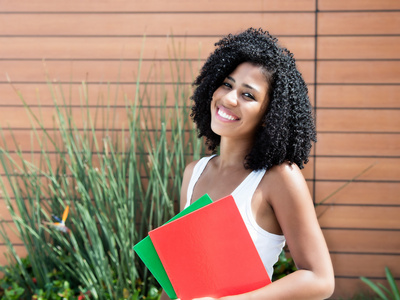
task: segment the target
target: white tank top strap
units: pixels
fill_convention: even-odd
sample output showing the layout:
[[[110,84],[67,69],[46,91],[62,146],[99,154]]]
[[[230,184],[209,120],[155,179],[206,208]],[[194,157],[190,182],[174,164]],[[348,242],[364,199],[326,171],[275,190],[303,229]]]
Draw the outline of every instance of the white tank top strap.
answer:
[[[261,170],[257,171],[252,171],[241,183],[232,193],[233,198],[244,199],[247,197],[252,198],[253,195],[260,183],[265,174],[266,170]]]
[[[199,178],[203,172],[208,163],[212,158],[216,156],[217,155],[212,155],[210,156],[201,158],[196,164],[194,168],[193,167],[193,172],[190,180],[188,185],[187,194],[187,201],[185,207],[185,208],[189,206],[191,204],[191,200],[195,184],[196,184]]]

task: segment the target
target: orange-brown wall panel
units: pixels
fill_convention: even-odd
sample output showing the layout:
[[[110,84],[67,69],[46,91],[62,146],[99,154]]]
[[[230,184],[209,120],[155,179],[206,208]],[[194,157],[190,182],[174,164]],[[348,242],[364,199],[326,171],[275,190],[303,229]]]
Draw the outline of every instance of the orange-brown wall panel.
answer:
[[[359,108],[400,108],[400,99],[398,95],[400,95],[400,85],[323,85],[317,86],[317,97],[318,107]]]
[[[32,124],[25,111],[25,108],[3,107],[0,111],[0,119],[2,120],[2,124],[12,124],[12,129],[26,129],[31,128]],[[74,121],[74,126],[79,129],[88,128],[94,120],[96,112],[96,108],[90,108],[89,112],[92,117],[92,122],[87,116],[87,111],[75,107],[70,109],[72,118]],[[56,114],[56,109],[51,107],[43,107],[41,108],[31,108],[31,111],[41,120],[41,124],[44,128],[51,129],[55,126],[57,126],[58,118],[54,122],[54,117]],[[114,123],[116,129],[128,128],[128,122],[126,110],[124,107],[120,108],[110,109],[110,114],[113,114],[108,118],[116,118]],[[107,128],[107,120],[103,123],[101,117],[102,115],[100,110],[98,115],[99,119],[97,128]],[[34,121],[33,120],[33,125],[39,127]]]
[[[400,181],[400,170],[398,167],[400,162],[400,158],[367,157],[358,157],[354,155],[354,157],[318,157],[316,164],[316,178],[323,180],[344,180],[346,181],[354,179],[372,181]]]
[[[363,59],[367,60],[376,59],[400,59],[400,37],[398,36],[341,36],[322,36],[317,38],[318,44],[317,48],[318,50],[318,59],[349,59],[358,60]],[[368,61],[364,61],[365,65],[369,63]]]
[[[396,231],[378,231],[356,230],[349,230],[327,229],[322,231],[323,232],[329,248],[333,252],[337,252],[341,253],[346,252],[363,252],[366,250],[370,253],[396,253],[400,246],[400,240],[398,237],[400,232]],[[375,243],[370,243],[372,239]]]
[[[316,203],[320,203],[340,205],[340,204],[349,205],[395,205],[399,206],[400,204],[400,186],[399,182],[394,182],[364,181],[366,182],[345,180],[341,179],[341,181],[320,181],[316,182],[316,195],[315,199]]]
[[[390,11],[388,12],[339,12],[335,13],[325,12],[318,13],[318,34],[323,35],[379,35],[400,34],[400,12],[396,11]]]
[[[380,276],[385,277],[384,270],[385,266],[394,266],[400,264],[400,256],[396,255],[372,255],[364,254],[366,255],[354,254],[331,254],[334,265],[335,272],[339,276],[367,276],[371,277]],[[393,275],[397,278],[400,274],[400,272],[396,271],[393,267]]]
[[[26,82],[46,82],[47,78],[51,80],[60,81],[64,83],[72,82],[117,83],[127,83],[134,84],[138,79],[142,82],[171,82],[191,84],[198,73],[197,62],[187,61],[179,62],[181,70],[178,76],[174,65],[167,61],[146,61],[141,62],[137,61],[75,61],[71,62],[53,61],[42,62],[38,61],[23,61],[19,62],[9,61],[0,61],[0,69],[6,70],[11,82],[17,81]],[[312,83],[314,80],[314,61],[298,61],[298,67],[307,83]]]
[[[143,35],[202,35],[207,34],[220,35],[243,30],[249,27],[263,27],[267,28],[276,35],[314,35],[315,18],[313,13],[267,13],[249,12],[244,19],[242,13],[212,13],[208,14],[194,13],[180,14],[174,13],[126,14],[30,14],[0,14],[0,24],[6,25],[0,27],[0,35],[17,35],[84,36],[103,36],[114,35],[118,36]],[[241,21],[237,22],[239,17]]]
[[[4,0],[0,0],[0,5],[4,6],[4,11],[14,12],[19,11],[39,12],[46,11],[50,12],[57,11],[75,12],[88,11],[120,12],[129,11],[140,12],[153,11],[174,12],[178,11],[182,12],[189,11],[207,11],[211,12],[218,11],[294,11],[313,11],[315,8],[315,0],[287,0],[283,1],[277,0],[255,0],[244,3],[242,0],[227,0],[213,1],[209,0],[201,1],[193,1],[171,0],[170,1],[142,0],[128,1],[130,0],[116,0],[112,2],[112,6],[108,1],[95,1],[97,2],[73,0],[67,2],[59,1],[50,1],[42,0],[34,1],[24,0],[20,1]]]
[[[316,209],[317,214],[320,225],[324,228],[340,228],[344,229],[348,228],[357,229],[384,229],[391,230],[393,229],[400,230],[400,218],[398,218],[400,211],[400,207],[375,207],[361,206],[357,207],[349,206],[318,206]]]
[[[66,83],[71,82],[91,82],[108,84],[106,82],[119,83],[127,83],[134,84],[138,79],[142,82],[166,82],[191,83],[198,72],[195,62],[185,61],[179,63],[181,69],[178,77],[175,67],[167,61],[144,61],[140,62],[136,61],[72,61],[68,62],[58,61],[49,61],[45,62],[37,61],[22,61],[18,62],[10,61],[0,61],[0,68],[8,73],[11,82],[17,81],[28,82],[45,82],[49,79]]]
[[[108,59],[125,61],[123,59],[167,59],[171,58],[190,59],[194,60],[194,63],[203,64],[197,60],[206,58],[214,49],[214,44],[218,38],[217,36],[186,36],[188,37],[175,36],[119,37],[115,36],[109,37],[89,37],[85,38],[77,37],[28,37],[30,36],[6,38],[0,36],[0,56],[4,59],[36,59],[40,60],[53,59],[65,60],[68,59],[86,59],[91,60],[96,59],[101,60]],[[296,59],[314,59],[314,38],[306,36],[284,36],[278,39],[280,43],[294,53]],[[227,34],[225,31],[221,36]]]
[[[163,58],[165,59],[172,58],[176,55],[182,58],[198,59],[212,51],[216,37],[182,37],[174,36],[168,37],[164,36],[160,37],[155,36],[147,37],[143,36],[123,37],[114,36],[106,37],[56,37],[52,38],[44,37],[34,37],[30,36],[7,38],[1,37],[0,41],[2,45],[0,52],[1,57],[12,59],[16,58],[52,59],[107,59],[120,60],[138,58],[148,59]],[[300,49],[305,47],[301,47],[300,41],[293,44],[298,44]]]
[[[316,151],[318,155],[326,155],[369,156],[373,157],[376,156],[380,157],[391,156],[398,156],[400,149],[400,141],[397,134],[379,133],[375,134],[373,133],[318,133],[318,141],[316,145]]]
[[[346,109],[317,109],[317,129],[322,132],[326,131],[333,132],[385,132],[400,133],[400,110],[384,109],[386,110],[378,109]]]
[[[347,1],[339,0],[341,1],[335,0],[318,0],[318,8],[321,10],[380,10],[396,10],[400,9],[400,2],[395,0],[355,0]]]
[[[323,61],[318,61],[317,81],[322,84],[328,83],[341,84],[396,84],[400,83],[400,61]]]
[[[23,102],[19,94],[27,104],[32,107],[39,106],[45,106],[64,105],[63,96],[65,99],[65,104],[75,106],[86,105],[86,100],[88,100],[90,106],[118,106],[133,105],[135,102],[136,83],[122,84],[105,82],[101,84],[92,83],[88,84],[84,84],[80,82],[72,82],[60,83],[57,81],[52,81],[47,84],[43,82],[19,83],[8,83],[0,84],[0,104],[3,108],[7,106],[14,107],[23,107]],[[148,83],[140,85],[139,90],[140,95],[148,95],[141,103],[144,106],[163,106],[164,96],[166,96],[166,105],[171,106],[175,106],[175,96],[177,93],[179,97],[178,105],[184,105],[185,99],[190,106],[189,98],[192,90],[190,84],[167,84],[163,86],[158,83]],[[138,106],[140,103],[138,99],[137,104]]]

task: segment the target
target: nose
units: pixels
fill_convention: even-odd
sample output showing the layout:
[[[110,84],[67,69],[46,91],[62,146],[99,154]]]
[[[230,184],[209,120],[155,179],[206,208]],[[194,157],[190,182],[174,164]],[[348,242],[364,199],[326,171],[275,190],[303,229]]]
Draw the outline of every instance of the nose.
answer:
[[[228,106],[233,106],[233,107],[237,106],[238,102],[237,94],[236,90],[232,90],[225,94],[223,98],[224,103]]]

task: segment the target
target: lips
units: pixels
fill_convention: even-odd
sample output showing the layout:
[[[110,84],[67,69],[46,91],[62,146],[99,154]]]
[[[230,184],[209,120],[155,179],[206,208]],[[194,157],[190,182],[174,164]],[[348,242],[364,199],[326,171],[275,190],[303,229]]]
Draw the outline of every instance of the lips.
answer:
[[[222,119],[228,121],[235,121],[240,119],[239,117],[233,114],[233,113],[221,106],[219,107],[217,107],[217,115]]]

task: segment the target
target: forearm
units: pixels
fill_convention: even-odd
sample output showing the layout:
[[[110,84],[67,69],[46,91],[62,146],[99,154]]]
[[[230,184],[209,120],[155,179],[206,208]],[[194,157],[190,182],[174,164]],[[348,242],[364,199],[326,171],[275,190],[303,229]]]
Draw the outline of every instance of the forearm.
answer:
[[[247,293],[239,295],[221,298],[224,300],[256,300],[261,299],[266,300],[270,299],[277,300],[283,299],[294,300],[292,299],[301,300],[301,299],[308,300],[319,300],[329,298],[333,292],[334,287],[333,278],[326,277],[322,278],[310,271],[304,270],[299,270],[278,280],[260,289]]]

